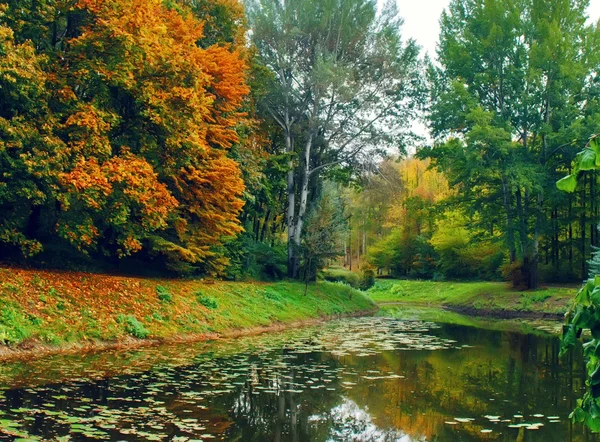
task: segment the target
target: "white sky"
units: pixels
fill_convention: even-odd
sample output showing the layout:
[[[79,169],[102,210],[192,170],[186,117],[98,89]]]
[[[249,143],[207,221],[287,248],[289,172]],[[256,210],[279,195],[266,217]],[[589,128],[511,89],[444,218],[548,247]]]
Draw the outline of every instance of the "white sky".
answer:
[[[443,11],[449,4],[451,0],[396,0],[400,14],[404,19],[403,34],[404,38],[411,38],[415,39],[425,52],[428,52],[432,58],[435,57],[435,50],[440,30],[439,25],[439,19]],[[590,6],[588,10],[588,15],[592,21],[596,21],[600,19],[600,0],[590,0]]]
[[[432,59],[436,57],[436,47],[440,30],[439,25],[439,19],[443,11],[449,4],[451,0],[396,0],[400,14],[404,19],[404,24],[402,30],[404,39],[413,38],[421,46],[423,53],[428,53]],[[590,0],[590,6],[588,10],[588,15],[593,22],[600,20],[600,0]],[[412,127],[421,135],[427,136],[427,131],[424,125],[416,121]],[[385,2],[382,0],[378,0],[380,4]]]

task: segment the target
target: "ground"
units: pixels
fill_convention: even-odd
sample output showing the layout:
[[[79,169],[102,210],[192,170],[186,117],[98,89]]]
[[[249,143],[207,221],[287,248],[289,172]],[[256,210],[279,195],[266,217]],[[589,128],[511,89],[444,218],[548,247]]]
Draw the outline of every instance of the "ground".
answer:
[[[491,315],[499,318],[522,317],[557,319],[564,314],[577,290],[577,286],[549,287],[529,292],[515,291],[503,282],[442,282],[407,280],[379,280],[369,291],[359,291],[341,282],[320,282],[310,285],[306,296],[304,284],[294,282],[233,282],[129,277],[77,272],[29,270],[17,268],[0,267],[0,358],[12,357],[15,353],[33,355],[40,352],[125,345],[137,345],[175,340],[197,340],[280,328],[321,318],[374,312],[378,305],[387,309],[406,309],[425,306],[475,315]]]
[[[257,329],[325,317],[376,310],[373,301],[360,292],[344,285],[325,282],[309,285],[308,293],[304,295],[304,284],[293,282],[261,283],[257,282],[230,282],[174,279],[150,279],[75,272],[27,270],[0,267],[0,343],[5,347],[25,349],[41,346],[63,346],[74,343],[89,343],[97,341],[121,341],[137,339],[164,339],[180,336],[232,334],[236,331]]]

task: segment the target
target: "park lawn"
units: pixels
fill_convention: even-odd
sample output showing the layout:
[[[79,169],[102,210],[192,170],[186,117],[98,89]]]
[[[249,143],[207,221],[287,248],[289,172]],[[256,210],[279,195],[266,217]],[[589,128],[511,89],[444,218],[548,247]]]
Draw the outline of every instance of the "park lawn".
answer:
[[[371,299],[360,292],[344,285],[325,282],[310,285],[306,296],[303,284],[294,282],[263,283],[259,282],[233,282],[169,279],[151,279],[76,272],[29,270],[10,268],[0,268],[0,345],[29,348],[40,344],[60,347],[67,343],[85,343],[139,339],[159,339],[196,335],[216,335],[280,325],[320,318],[376,310],[377,308]]]
[[[395,303],[424,306],[454,308],[458,310],[488,312],[526,312],[556,315],[564,313],[568,308],[578,288],[576,285],[568,286],[544,287],[534,291],[520,291],[513,289],[505,282],[458,282],[446,281],[442,282],[413,280],[378,280],[375,286],[367,292],[377,304]]]

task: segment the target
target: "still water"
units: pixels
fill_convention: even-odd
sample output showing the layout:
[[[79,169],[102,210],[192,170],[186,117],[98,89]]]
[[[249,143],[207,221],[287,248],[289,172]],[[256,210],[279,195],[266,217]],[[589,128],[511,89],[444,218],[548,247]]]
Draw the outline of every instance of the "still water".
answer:
[[[582,393],[584,378],[580,349],[570,358],[558,360],[559,338],[543,331],[490,330],[486,321],[480,326],[435,322],[397,314],[393,316],[346,319],[322,325],[278,333],[234,340],[75,356],[58,356],[0,366],[0,440],[47,440],[70,441],[99,440],[129,441],[156,440],[188,441],[211,440],[244,441],[478,441],[483,440],[531,442],[598,441],[582,427],[571,424],[567,416]]]

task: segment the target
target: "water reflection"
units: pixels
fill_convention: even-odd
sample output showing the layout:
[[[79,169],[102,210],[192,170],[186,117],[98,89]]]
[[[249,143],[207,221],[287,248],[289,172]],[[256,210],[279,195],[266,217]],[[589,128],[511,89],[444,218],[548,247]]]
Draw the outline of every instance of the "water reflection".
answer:
[[[233,341],[67,357],[52,357],[30,363],[6,364],[0,369],[0,384],[6,387],[0,394],[0,431],[6,438],[23,437],[45,440],[148,440],[317,441],[522,441],[577,442],[598,440],[581,427],[571,425],[567,417],[585,384],[580,352],[565,361],[558,359],[559,342],[555,336],[492,331],[481,328],[392,318],[366,318],[337,321],[326,325]]]

